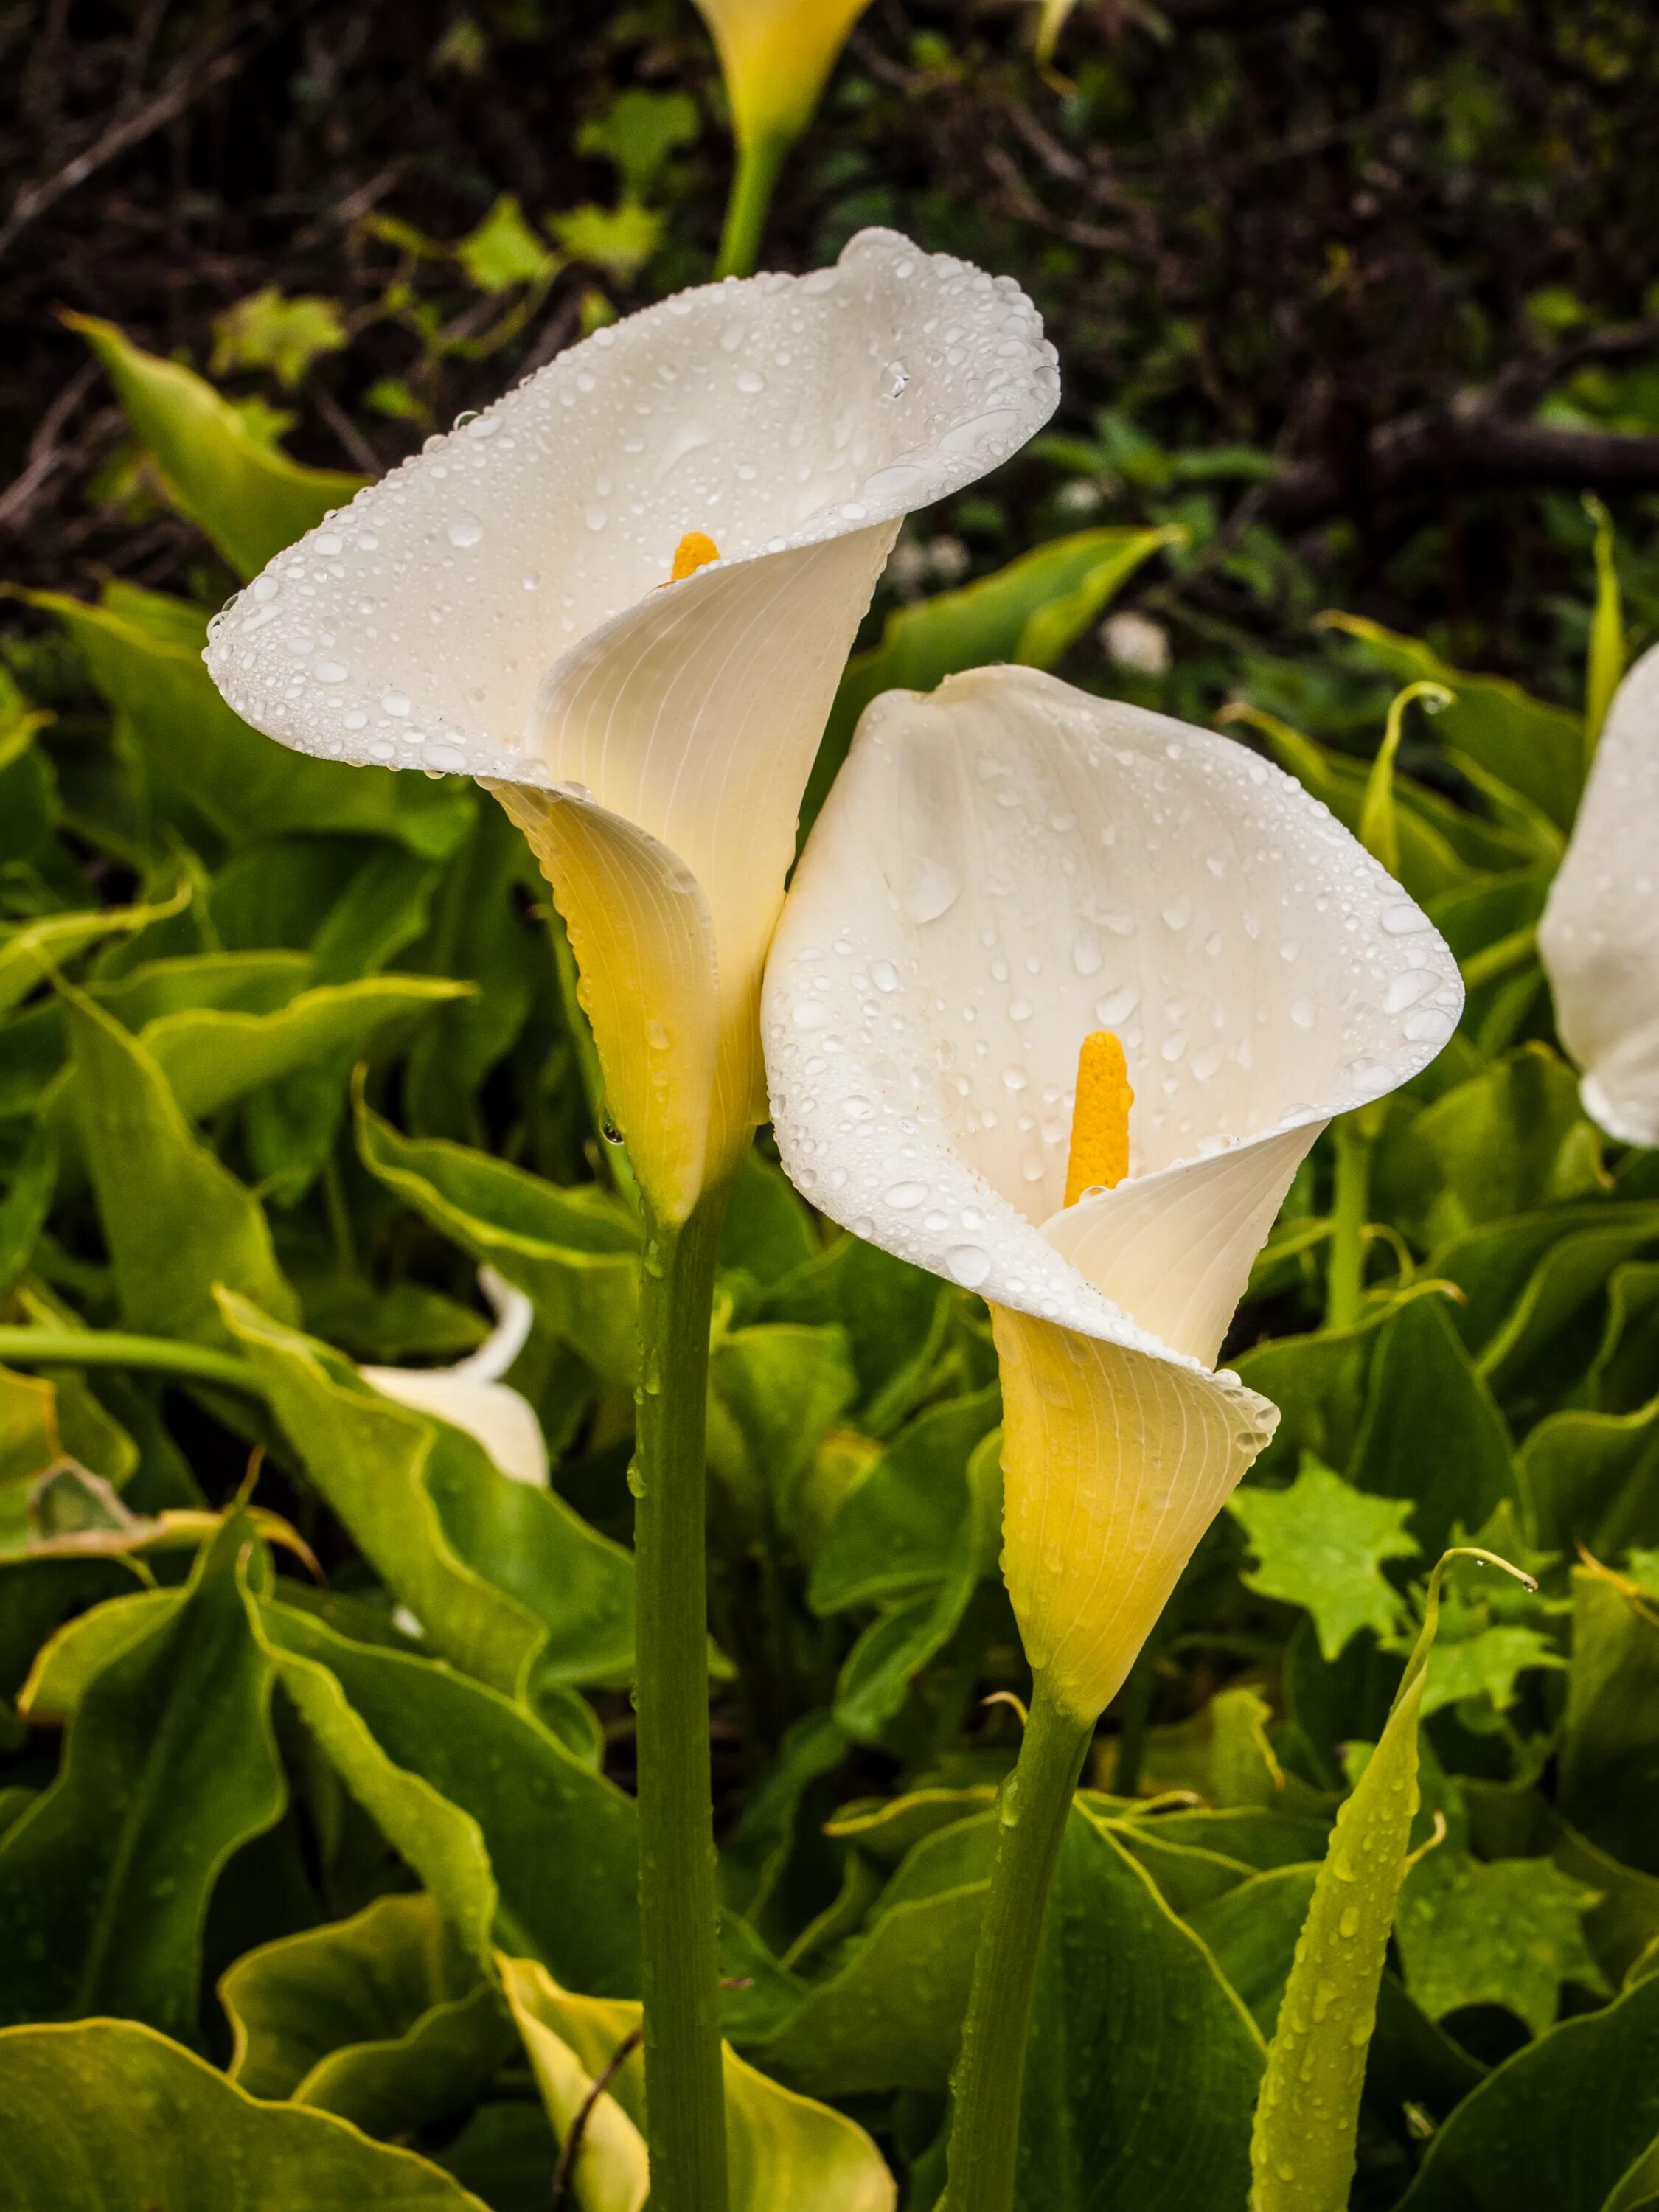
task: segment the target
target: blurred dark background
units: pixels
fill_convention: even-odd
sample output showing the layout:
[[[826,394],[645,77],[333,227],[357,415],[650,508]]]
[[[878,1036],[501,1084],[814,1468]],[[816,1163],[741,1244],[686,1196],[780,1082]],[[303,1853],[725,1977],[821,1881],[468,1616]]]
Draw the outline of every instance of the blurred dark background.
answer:
[[[1116,665],[1093,639],[1068,672],[1205,714],[1231,688],[1312,723],[1341,723],[1310,618],[1326,605],[1351,606],[1556,696],[1577,697],[1589,596],[1589,488],[1613,509],[1632,646],[1659,629],[1659,48],[1651,0],[1079,0],[1048,76],[1031,58],[1034,7],[873,0],[781,186],[765,258],[793,269],[830,258],[860,225],[885,222],[1018,277],[1041,303],[1061,354],[1066,395],[1048,443],[951,507],[918,520],[889,587],[926,591],[1091,520],[1178,520],[1192,544],[1136,587],[1176,663],[1165,678],[1157,642]],[[556,0],[307,0],[246,6],[55,0],[0,11],[0,571],[16,580],[83,591],[102,573],[215,599],[229,586],[154,492],[106,386],[60,311],[94,313],[207,370],[304,460],[376,470],[608,317],[709,273],[731,156],[713,48],[690,0],[597,9]]]

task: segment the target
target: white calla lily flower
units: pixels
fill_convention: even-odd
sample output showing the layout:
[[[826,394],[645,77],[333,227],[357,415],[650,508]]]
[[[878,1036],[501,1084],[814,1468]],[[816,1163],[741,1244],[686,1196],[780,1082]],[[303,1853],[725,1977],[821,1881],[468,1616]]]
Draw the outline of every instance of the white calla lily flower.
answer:
[[[1659,1147],[1659,647],[1649,650],[1626,673],[1612,702],[1565,858],[1552,886],[1538,933],[1540,955],[1553,989],[1559,1035],[1582,1072],[1581,1095],[1586,1113],[1610,1136],[1632,1145]]]
[[[1214,1364],[1230,1319],[1296,1169],[1329,1118],[1377,1097],[1426,1065],[1453,1032],[1463,998],[1456,963],[1422,913],[1351,836],[1299,786],[1234,741],[1018,669],[992,668],[951,678],[930,696],[894,691],[872,704],[798,868],[769,966],[763,1022],[778,1146],[793,1179],[819,1209],[904,1259],[981,1292],[990,1304],[1005,1390],[1005,1570],[1030,1658],[1066,1709],[1091,1721],[1112,1697],[1199,1539],[1277,1424],[1276,1409]],[[1068,1160],[1088,1188],[1067,1204]]]
[[[473,1436],[501,1473],[515,1481],[546,1490],[550,1485],[550,1459],[544,1433],[534,1409],[521,1394],[501,1380],[524,1349],[534,1320],[533,1306],[528,1297],[488,1266],[479,1269],[479,1285],[497,1316],[496,1327],[468,1358],[446,1369],[417,1370],[368,1365],[359,1368],[360,1376],[380,1393],[417,1411],[434,1416]]]
[[[568,927],[615,1119],[657,1218],[678,1224],[734,1165],[765,1105],[757,1017],[761,975],[793,851],[798,806],[844,661],[904,513],[960,488],[1020,446],[1053,410],[1059,380],[1036,312],[1018,286],[881,230],[855,237],[836,265],[800,278],[774,274],[690,290],[602,330],[394,471],[273,562],[215,621],[206,656],[216,683],[238,713],[281,742],[322,757],[478,776],[526,831]]]

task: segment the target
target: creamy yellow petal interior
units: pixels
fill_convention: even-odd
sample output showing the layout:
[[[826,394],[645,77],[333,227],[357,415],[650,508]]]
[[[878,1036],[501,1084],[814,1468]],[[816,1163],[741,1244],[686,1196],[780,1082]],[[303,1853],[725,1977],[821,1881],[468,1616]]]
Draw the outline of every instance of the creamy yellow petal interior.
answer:
[[[1070,1208],[1089,1189],[1115,1187],[1128,1173],[1128,1118],[1134,1095],[1128,1081],[1126,1059],[1121,1042],[1114,1032],[1102,1030],[1086,1035],[1080,1048],[1075,1091],[1075,1101],[1063,1205]]]

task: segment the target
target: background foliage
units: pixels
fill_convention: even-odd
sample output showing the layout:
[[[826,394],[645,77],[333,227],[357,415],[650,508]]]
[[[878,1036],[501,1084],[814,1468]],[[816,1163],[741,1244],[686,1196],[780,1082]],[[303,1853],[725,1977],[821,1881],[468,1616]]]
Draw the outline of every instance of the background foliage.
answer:
[[[541,883],[505,817],[468,786],[312,763],[255,737],[217,701],[198,658],[206,616],[242,576],[371,473],[602,319],[707,273],[728,168],[711,52],[689,7],[63,9],[0,19],[19,152],[0,280],[0,511],[14,586],[0,694],[0,2107],[25,2156],[0,2205],[316,2201],[544,2207],[570,2094],[626,2036],[635,1981],[628,1546],[637,1231]],[[1032,2206],[1243,2206],[1252,2106],[1330,1825],[1380,1740],[1439,1551],[1471,1535],[1538,1576],[1539,1593],[1460,1570],[1420,1690],[1422,1794],[1366,2068],[1357,2205],[1638,2207],[1659,2184],[1659,1169],[1583,1119],[1529,936],[1577,800],[1593,610],[1633,653],[1658,626],[1659,301],[1646,294],[1659,63],[1635,5],[1080,6],[1048,82],[1030,64],[1024,15],[877,3],[782,187],[775,258],[804,267],[874,220],[1019,275],[1049,315],[1067,380],[1063,414],[1024,458],[906,532],[842,693],[813,794],[875,690],[1009,656],[1203,721],[1221,712],[1358,828],[1390,696],[1428,676],[1455,702],[1407,720],[1395,777],[1371,801],[1471,987],[1459,1036],[1380,1121],[1365,1297],[1352,1326],[1326,1326],[1331,1163],[1321,1146],[1259,1263],[1226,1356],[1285,1412],[1279,1439],[1206,1543],[1100,1736],[1066,1850],[1037,2000],[1021,2185]],[[785,1185],[761,1142],[725,1243],[711,1407],[714,1682],[729,2039],[754,2068],[872,2130],[915,2209],[935,2202],[949,2072],[1014,1717],[987,1695],[1025,1686],[997,1565],[996,1365],[977,1302],[824,1229]],[[551,1493],[508,1484],[466,1436],[370,1392],[354,1364],[443,1364],[483,1338],[482,1262],[530,1295],[538,1322],[511,1379],[535,1404],[556,1462]],[[745,2124],[799,2196],[847,2153],[835,2121],[748,2081]],[[629,2173],[625,2068],[605,2172]],[[85,2166],[52,2165],[70,2113]]]

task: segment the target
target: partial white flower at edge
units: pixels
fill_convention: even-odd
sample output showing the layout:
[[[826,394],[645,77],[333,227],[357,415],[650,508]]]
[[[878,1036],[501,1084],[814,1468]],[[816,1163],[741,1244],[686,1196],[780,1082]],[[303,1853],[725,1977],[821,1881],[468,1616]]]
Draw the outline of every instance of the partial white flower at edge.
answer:
[[[1276,1409],[1214,1364],[1230,1319],[1295,1170],[1328,1120],[1384,1094],[1430,1061],[1454,1030],[1463,998],[1456,963],[1425,915],[1319,802],[1239,744],[1024,670],[1002,667],[953,678],[929,696],[892,691],[872,703],[797,871],[768,968],[763,1021],[775,1125],[784,1164],[809,1200],[859,1236],[983,1295],[990,1304],[1004,1386],[1005,1570],[1030,1658],[1070,1708],[1091,1717],[1113,1695],[1198,1540],[1277,1425]],[[1121,1041],[1133,1093],[1125,1178],[1063,1205],[1080,1045],[1098,1030]]]
[[[405,464],[280,556],[215,619],[205,657],[216,683],[239,714],[280,742],[331,760],[473,775],[492,790],[528,836],[569,930],[614,1118],[657,1218],[678,1222],[737,1162],[765,1107],[757,1015],[761,974],[793,852],[798,806],[848,650],[904,514],[960,489],[1016,450],[1051,414],[1060,390],[1054,351],[1019,286],[875,229],[854,237],[833,268],[700,287],[601,330]]]
[[[497,1315],[496,1327],[467,1358],[448,1368],[420,1370],[363,1365],[359,1375],[381,1394],[466,1431],[483,1446],[500,1472],[516,1481],[546,1489],[551,1481],[546,1443],[536,1413],[523,1395],[501,1381],[523,1349],[534,1320],[532,1301],[488,1265],[479,1270],[479,1285]]]
[[[1582,1071],[1581,1094],[1585,1110],[1601,1128],[1620,1141],[1659,1147],[1659,647],[1647,652],[1626,673],[1609,710],[1565,858],[1552,886],[1539,931],[1540,952],[1553,988],[1559,1036]]]

